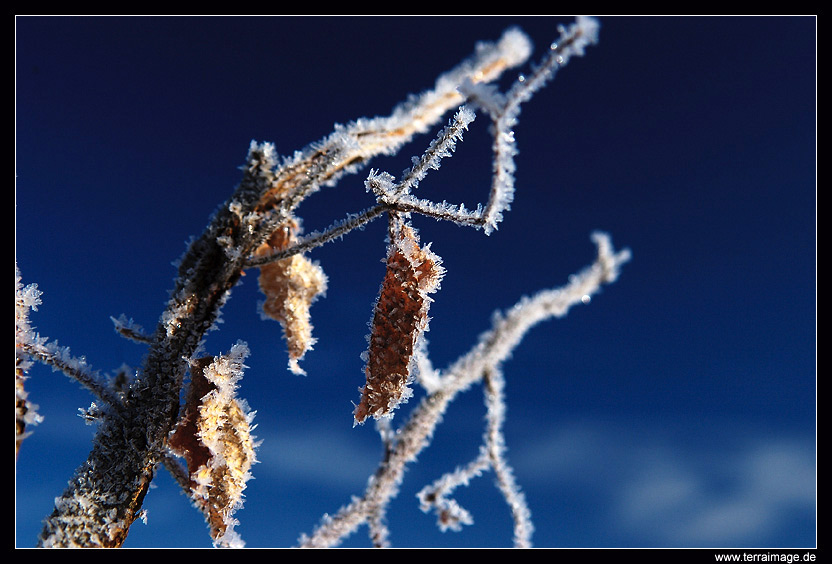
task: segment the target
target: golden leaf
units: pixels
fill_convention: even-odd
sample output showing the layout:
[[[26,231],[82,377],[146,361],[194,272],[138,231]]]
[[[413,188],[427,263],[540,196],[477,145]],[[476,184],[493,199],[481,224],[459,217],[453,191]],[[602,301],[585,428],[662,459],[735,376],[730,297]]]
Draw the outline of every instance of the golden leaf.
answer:
[[[168,440],[171,450],[187,460],[191,500],[204,514],[214,541],[219,544],[235,544],[233,513],[242,506],[243,497],[242,493],[250,476],[250,468],[256,460],[254,439],[251,434],[251,416],[244,401],[235,398],[236,379],[240,371],[227,366],[229,357],[204,357],[192,363],[191,381],[180,421]]]
[[[267,264],[260,268],[259,286],[266,299],[262,306],[263,313],[270,318],[280,322],[283,328],[288,350],[290,371],[299,374],[304,373],[297,363],[314,344],[309,311],[312,303],[326,290],[327,278],[320,267],[301,254],[297,254],[283,260]],[[298,225],[295,220],[291,220],[276,230],[266,242],[255,252],[255,256],[263,256],[289,247],[297,240]]]

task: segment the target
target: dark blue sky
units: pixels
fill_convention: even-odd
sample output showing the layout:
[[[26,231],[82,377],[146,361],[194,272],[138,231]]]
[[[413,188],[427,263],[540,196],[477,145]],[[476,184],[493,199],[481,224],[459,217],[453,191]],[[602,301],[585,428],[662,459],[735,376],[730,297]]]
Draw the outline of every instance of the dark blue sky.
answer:
[[[519,120],[516,199],[494,235],[416,217],[414,224],[448,269],[431,311],[430,349],[436,366],[445,366],[474,343],[494,312],[541,288],[559,286],[594,258],[589,232],[601,228],[634,254],[618,281],[586,305],[532,330],[505,367],[508,400],[507,453],[533,513],[536,547],[729,546],[803,547],[816,545],[815,494],[816,384],[816,20],[811,17],[601,17],[600,43],[558,73],[556,80],[524,107]],[[541,54],[569,18],[530,17],[400,18],[16,18],[16,259],[25,283],[35,282],[44,293],[32,324],[104,373],[141,363],[143,348],[116,336],[109,317],[123,314],[152,330],[173,284],[174,262],[236,185],[250,140],[272,141],[283,156],[327,135],[335,123],[386,114],[409,93],[418,93],[472,52],[476,41],[497,39],[508,26],[520,25]],[[329,293],[311,308],[318,345],[304,360],[305,378],[288,373],[279,325],[258,318],[256,277],[248,275],[230,297],[219,330],[211,333],[205,346],[215,354],[244,339],[253,351],[240,393],[256,412],[261,447],[238,530],[249,546],[287,546],[362,490],[381,453],[372,424],[352,429],[352,408],[363,380],[361,355],[384,265],[384,221],[311,253],[329,276]],[[431,447],[411,469],[389,514],[393,546],[510,546],[510,516],[487,473],[457,495],[476,521],[460,533],[440,533],[413,497],[421,487],[475,456],[483,426],[482,393],[477,386],[453,404]],[[32,546],[53,501],[89,450],[92,431],[77,415],[93,398],[60,374],[38,367],[26,385],[45,420],[24,443],[17,464],[17,546]],[[126,546],[211,546],[204,522],[162,470],[146,500],[148,524],[134,524]],[[421,184],[420,195],[473,205],[487,198],[490,141],[484,118],[474,123],[456,154]],[[299,210],[309,231],[373,204],[363,187],[366,170],[312,196]],[[371,164],[396,175],[434,138],[432,133],[407,146],[402,155]],[[345,546],[367,546],[362,529]]]

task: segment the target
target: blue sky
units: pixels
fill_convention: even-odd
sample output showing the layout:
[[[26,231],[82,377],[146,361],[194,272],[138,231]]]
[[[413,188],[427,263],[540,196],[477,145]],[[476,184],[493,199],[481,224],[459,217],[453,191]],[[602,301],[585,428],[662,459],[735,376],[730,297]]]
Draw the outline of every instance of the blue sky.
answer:
[[[508,458],[531,507],[538,547],[810,547],[816,545],[816,20],[811,17],[604,17],[598,45],[572,61],[519,115],[516,199],[494,235],[416,217],[414,224],[448,269],[431,310],[429,345],[435,366],[446,366],[488,329],[491,313],[539,289],[560,285],[594,258],[589,233],[601,228],[634,254],[619,279],[586,305],[532,330],[506,365]],[[44,304],[30,318],[37,329],[105,373],[141,363],[143,348],[116,335],[109,317],[124,314],[150,330],[162,311],[175,274],[172,264],[235,186],[250,140],[271,141],[283,156],[325,136],[336,123],[384,114],[470,54],[478,40],[494,40],[509,26],[520,25],[541,53],[569,18],[532,17],[200,18],[16,18],[16,259],[25,283],[38,283]],[[384,265],[384,222],[378,222],[311,253],[329,275],[329,292],[311,308],[318,344],[302,363],[306,377],[289,373],[278,324],[260,320],[255,275],[238,285],[205,347],[222,353],[242,338],[252,350],[240,393],[255,411],[261,445],[238,529],[249,547],[287,547],[362,490],[381,453],[373,426],[352,427],[352,408],[363,380],[361,355]],[[476,522],[459,533],[440,533],[413,497],[424,485],[476,456],[485,411],[478,386],[454,402],[432,445],[409,471],[388,516],[393,546],[510,546],[511,528],[508,511],[486,473],[457,495]],[[61,374],[36,366],[26,386],[45,420],[24,443],[17,463],[16,546],[31,546],[73,470],[86,459],[93,430],[76,415],[93,398]],[[149,522],[134,524],[125,546],[209,547],[211,542],[201,517],[161,471],[145,501]],[[420,195],[473,205],[487,196],[490,138],[481,119],[474,123],[455,155],[421,184]],[[314,195],[298,210],[310,231],[372,204],[363,186],[366,170]],[[433,137],[433,133],[406,147],[402,155],[372,164],[397,175]],[[346,540],[344,546],[368,546],[365,528]]]

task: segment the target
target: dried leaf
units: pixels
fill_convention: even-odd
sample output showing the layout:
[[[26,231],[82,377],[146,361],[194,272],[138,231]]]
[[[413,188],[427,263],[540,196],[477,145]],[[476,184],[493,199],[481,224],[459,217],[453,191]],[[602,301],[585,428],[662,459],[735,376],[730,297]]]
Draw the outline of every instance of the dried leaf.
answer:
[[[180,421],[168,441],[172,451],[186,459],[188,469],[190,492],[193,502],[204,514],[216,545],[237,545],[241,543],[233,530],[236,521],[232,516],[243,504],[243,491],[250,476],[250,469],[255,460],[255,443],[251,433],[251,421],[253,417],[244,401],[235,397],[236,382],[242,375],[242,359],[248,352],[244,345],[237,344],[227,356],[201,358],[191,364],[191,381]]]
[[[369,415],[376,418],[391,415],[393,410],[413,394],[408,385],[411,380],[411,361],[418,345],[418,341],[428,324],[428,312],[431,300],[428,294],[437,290],[445,270],[440,266],[441,259],[427,247],[421,249],[415,230],[397,214],[391,213],[389,243],[386,273],[374,311],[366,369],[366,384],[361,390],[361,401],[354,411],[355,423],[363,423]]]
[[[327,280],[320,266],[299,253],[286,259],[265,265],[260,268],[259,285],[266,299],[262,306],[263,315],[282,323],[288,350],[290,371],[299,374],[305,374],[297,363],[314,344],[309,311],[312,303],[326,290]],[[297,240],[298,225],[295,220],[290,220],[271,235],[270,239],[256,251],[255,256],[265,255],[287,248]]]

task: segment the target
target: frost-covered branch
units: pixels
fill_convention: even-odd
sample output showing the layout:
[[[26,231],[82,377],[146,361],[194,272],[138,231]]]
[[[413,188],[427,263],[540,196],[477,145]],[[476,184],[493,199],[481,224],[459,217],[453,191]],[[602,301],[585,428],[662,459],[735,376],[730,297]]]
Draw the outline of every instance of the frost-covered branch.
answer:
[[[246,267],[261,267],[306,252],[343,236],[353,230],[358,229],[387,212],[402,211],[411,211],[398,206],[399,201],[403,195],[410,193],[426,175],[429,169],[438,169],[441,158],[449,157],[454,148],[456,141],[461,139],[462,133],[475,118],[474,114],[470,109],[463,106],[426,150],[421,157],[413,157],[413,166],[404,172],[402,180],[398,182],[388,173],[371,170],[365,182],[366,189],[377,196],[378,204],[357,214],[351,214],[345,219],[337,222],[322,232],[314,232],[302,238],[285,248],[266,253],[260,253],[246,262]]]
[[[491,82],[508,69],[525,63],[531,52],[531,45],[524,33],[512,28],[496,43],[481,43],[472,57],[436,80],[434,88],[410,99],[396,107],[389,116],[357,120],[346,125],[337,125],[334,133],[283,160],[275,177],[274,186],[264,198],[264,208],[269,206],[274,199],[288,193],[288,209],[292,210],[308,195],[322,186],[331,184],[345,172],[355,172],[360,164],[364,164],[374,156],[394,153],[417,134],[424,133],[450,110],[464,103],[464,96],[458,91],[461,84],[470,82],[477,84]]]
[[[96,372],[90,370],[85,359],[72,356],[68,347],[59,346],[55,343],[46,341],[41,338],[35,341],[22,342],[18,346],[18,350],[29,357],[51,367],[55,370],[62,372],[67,376],[77,382],[90,391],[98,398],[105,403],[112,406],[118,406],[121,401],[118,397],[99,376]]]
[[[302,254],[342,237],[354,229],[359,229],[393,208],[386,204],[378,204],[359,213],[350,215],[321,232],[314,232],[302,238],[285,249],[253,257],[246,261],[246,267],[259,267],[272,263],[280,261],[298,254]]]
[[[260,266],[311,250],[366,224],[388,210],[426,215],[439,220],[446,220],[483,229],[487,235],[494,231],[514,198],[514,158],[517,153],[514,131],[522,105],[555,76],[557,69],[567,64],[571,57],[583,55],[586,47],[598,41],[598,22],[592,18],[579,17],[573,25],[560,27],[560,38],[550,46],[549,52],[529,76],[520,75],[507,93],[501,93],[488,81],[468,77],[458,84],[458,91],[466,96],[472,106],[482,108],[491,116],[493,143],[492,183],[487,201],[470,211],[463,204],[454,205],[446,201],[436,202],[415,197],[411,192],[431,169],[438,169],[441,159],[449,156],[462,133],[475,118],[472,107],[462,106],[454,117],[420,157],[412,156],[413,166],[404,172],[399,182],[387,172],[371,171],[365,183],[368,191],[377,195],[377,205],[336,224],[326,230],[301,239],[294,245],[270,254],[251,258],[246,266]],[[525,41],[520,38],[518,30],[511,30],[505,34],[501,43],[516,43],[517,54],[525,50]],[[422,96],[431,101],[435,99],[434,94]]]
[[[417,495],[422,510],[426,512],[433,510],[437,516],[437,524],[441,530],[459,530],[462,525],[471,525],[474,521],[472,515],[449,496],[457,487],[466,485],[474,478],[491,469],[495,472],[497,484],[509,507],[514,521],[514,546],[519,547],[530,547],[533,529],[531,515],[524,496],[515,481],[512,470],[505,458],[505,441],[502,429],[505,418],[504,378],[499,367],[493,366],[483,372],[484,393],[487,410],[487,426],[479,456],[465,466],[443,476],[432,484],[422,489]]]
[[[21,281],[21,274],[15,264],[15,453],[17,457],[22,442],[28,434],[26,430],[27,426],[35,425],[41,422],[42,418],[37,412],[38,406],[30,402],[25,388],[26,374],[31,365],[31,361],[23,353],[21,346],[30,341],[36,339],[29,322],[29,316],[30,310],[36,310],[41,303],[41,293],[37,288],[37,284],[30,284],[24,287]]]
[[[121,401],[95,371],[91,370],[83,357],[74,357],[68,347],[59,346],[56,342],[47,340],[32,329],[28,320],[28,309],[36,310],[41,303],[40,297],[41,293],[33,283],[23,288],[19,271],[16,264],[16,316],[15,339],[16,366],[22,369],[21,374],[29,367],[26,358],[40,362],[53,368],[53,370],[62,372],[69,378],[74,380],[90,391],[103,402],[116,407]]]
[[[527,504],[505,455],[503,364],[531,327],[547,319],[562,316],[616,279],[621,265],[629,259],[629,251],[615,252],[607,234],[593,233],[598,252],[595,262],[559,289],[542,291],[493,318],[493,325],[472,349],[443,371],[433,368],[422,337],[428,325],[430,304],[444,274],[440,257],[419,236],[413,217],[423,215],[493,232],[514,199],[515,129],[520,109],[569,59],[597,40],[597,21],[579,17],[575,24],[560,29],[561,36],[530,74],[519,77],[505,93],[490,84],[504,71],[524,63],[531,53],[530,41],[518,30],[510,28],[496,44],[479,44],[472,57],[438,79],[433,88],[398,105],[389,115],[337,125],[332,133],[288,157],[278,157],[272,144],[251,142],[239,185],[180,259],[173,290],[153,332],[146,333],[125,316],[112,319],[119,334],[148,346],[142,367],[126,386],[108,386],[80,360],[31,331],[27,313],[41,303],[35,285],[23,287],[16,272],[16,443],[37,417],[22,388],[31,359],[61,370],[90,389],[102,402],[81,413],[99,424],[91,451],[44,522],[41,546],[121,546],[134,520],[142,516],[142,501],[160,464],[166,467],[205,518],[215,546],[242,546],[234,529],[257,446],[251,434],[253,414],[236,392],[249,350],[241,341],[223,355],[204,352],[205,333],[215,325],[231,291],[246,269],[258,268],[262,315],[281,324],[291,372],[303,374],[300,362],[315,344],[310,307],[325,292],[328,280],[321,266],[305,254],[386,214],[388,224],[386,270],[374,308],[365,359],[365,384],[353,413],[355,425],[375,418],[385,453],[365,492],[300,540],[302,546],[334,546],[361,525],[367,525],[374,546],[388,546],[387,506],[397,494],[406,468],[428,445],[450,402],[472,385],[482,382],[488,414],[479,456],[465,466],[449,472],[421,491],[421,508],[435,511],[441,528],[454,530],[474,519],[450,497],[455,489],[491,469],[513,517],[515,545],[530,546],[533,529]],[[376,202],[318,232],[303,235],[296,208],[311,194],[368,165],[374,157],[396,153],[416,135],[431,131],[452,110],[453,116],[397,181],[391,173],[370,169],[364,185]],[[487,198],[475,208],[418,198],[413,194],[425,177],[451,155],[475,116],[475,110],[491,118],[492,172]],[[427,394],[396,429],[390,421],[399,406],[413,396],[416,382]]]
[[[81,465],[45,521],[39,544],[46,546],[120,546],[138,515],[158,463],[165,459],[168,434],[178,420],[180,395],[189,366],[202,343],[205,332],[213,326],[230,292],[253,256],[275,252],[296,242],[294,211],[303,199],[320,188],[332,184],[346,173],[354,173],[376,155],[392,154],[413,137],[436,124],[448,110],[458,107],[465,99],[458,89],[463,82],[489,82],[508,69],[525,62],[531,51],[529,40],[518,30],[509,30],[497,43],[478,45],[475,55],[438,79],[433,88],[398,105],[390,115],[336,126],[333,133],[289,157],[279,159],[270,143],[251,143],[241,182],[232,196],[217,210],[203,234],[192,242],[180,261],[173,290],[150,341],[145,361],[124,396],[122,408],[101,421],[88,460]],[[270,273],[260,284],[267,296],[279,302],[281,285],[302,290],[286,294],[283,304],[277,302],[271,316],[284,325],[292,365],[312,343],[305,315],[311,302],[322,289],[322,284],[307,286],[315,266],[304,261],[282,272]],[[303,308],[286,307],[293,301]],[[275,239],[282,231],[288,237]]]
[[[152,336],[146,334],[141,326],[135,323],[132,319],[129,319],[123,314],[116,318],[112,317],[110,318],[114,325],[115,331],[124,337],[139,343],[148,344],[152,343]]]
[[[546,319],[563,317],[575,305],[585,303],[605,285],[616,281],[621,266],[630,259],[630,250],[614,252],[609,235],[593,232],[592,237],[598,249],[597,259],[588,267],[569,278],[569,283],[559,288],[542,291],[529,298],[524,298],[505,313],[495,313],[491,330],[483,334],[476,345],[441,374],[438,379],[432,379],[429,393],[414,410],[399,430],[391,450],[381,463],[363,495],[338,511],[334,516],[325,518],[312,534],[301,538],[300,545],[306,547],[335,546],[381,510],[396,496],[406,468],[429,444],[435,429],[449,405],[458,394],[481,380],[488,373],[494,374],[530,329]],[[515,527],[515,535],[522,541],[526,535],[522,504],[517,494],[512,494],[507,501],[522,514],[515,517],[520,524]],[[497,465],[504,478],[508,475],[501,461]]]
[[[593,18],[579,17],[575,23],[567,27],[560,26],[560,38],[551,45],[549,54],[538,66],[530,77],[521,75],[506,94],[499,93],[492,84],[476,83],[469,81],[462,85],[461,90],[470,98],[470,102],[481,107],[489,113],[492,119],[493,155],[491,188],[487,202],[470,212],[461,205],[439,204],[409,196],[400,202],[402,210],[423,213],[439,219],[446,219],[462,224],[483,228],[486,234],[492,233],[503,218],[503,213],[508,210],[514,197],[514,185],[515,157],[517,153],[514,131],[522,104],[527,101],[549,80],[553,78],[557,68],[566,64],[572,56],[583,56],[585,47],[597,42],[598,24]]]
[[[504,394],[505,380],[500,370],[496,367],[484,373],[484,386],[486,399],[488,424],[485,439],[484,449],[490,465],[496,474],[498,486],[509,506],[514,522],[514,545],[520,547],[526,547],[531,546],[531,536],[534,528],[531,519],[531,514],[524,495],[515,481],[512,469],[505,457],[506,444],[502,429],[505,418],[505,399]]]

